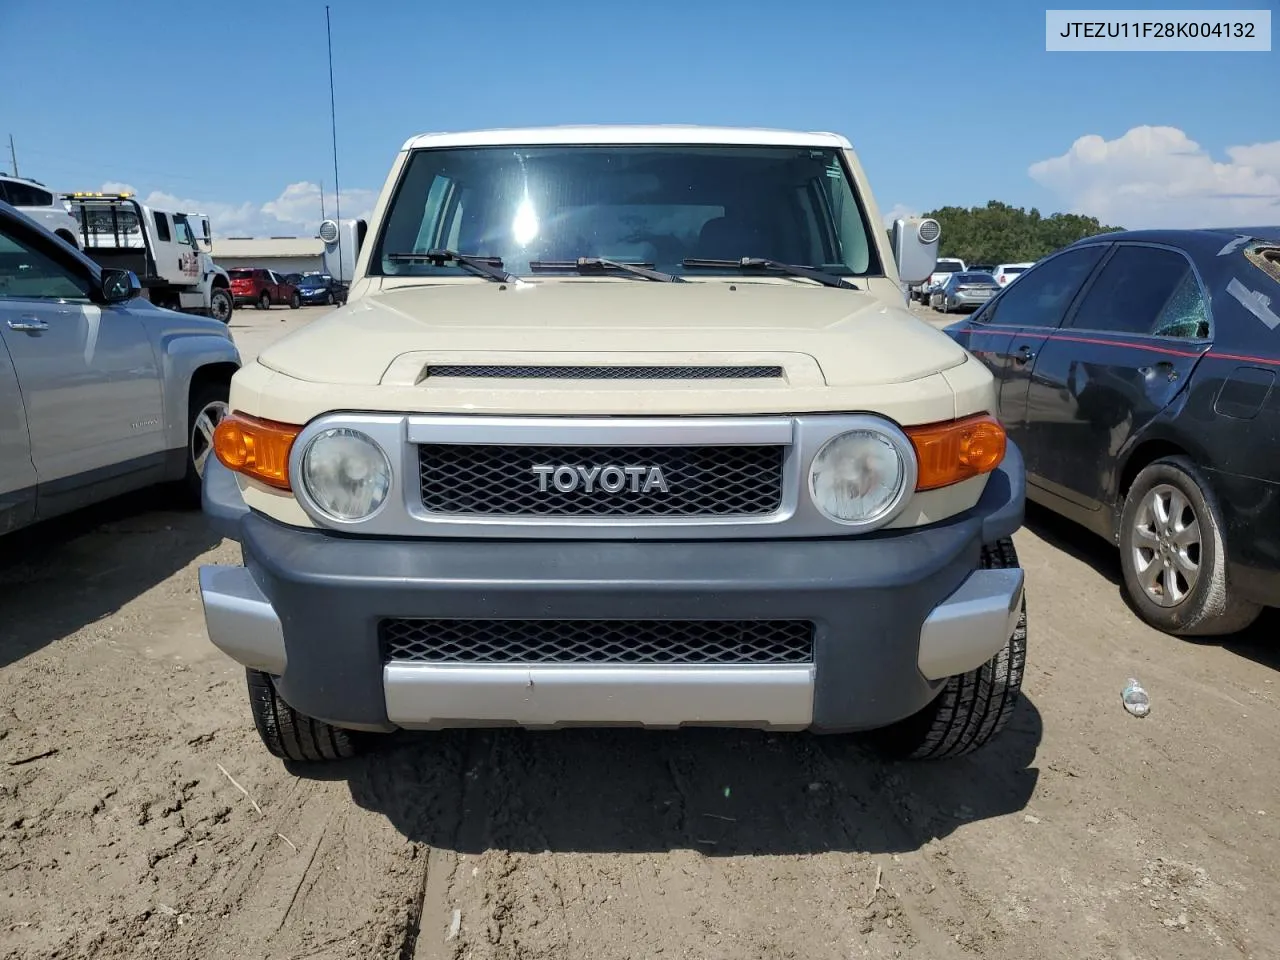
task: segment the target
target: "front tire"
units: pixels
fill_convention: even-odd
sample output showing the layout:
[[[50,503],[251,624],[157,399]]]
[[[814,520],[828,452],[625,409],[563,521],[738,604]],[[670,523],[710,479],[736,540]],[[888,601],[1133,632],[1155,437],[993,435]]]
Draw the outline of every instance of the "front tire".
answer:
[[[974,670],[947,679],[939,695],[921,711],[872,735],[882,753],[896,759],[923,760],[951,759],[970,753],[987,744],[1005,727],[1017,704],[1025,668],[1027,643],[1027,617],[1025,595],[1016,627],[1003,648],[986,663]],[[983,547],[980,564],[983,569],[1018,568],[1019,562],[1012,539],[1007,538]]]
[[[332,292],[328,292],[326,295],[326,305],[331,307],[334,306],[335,301],[334,296]]]
[[[212,318],[224,323],[229,324],[234,309],[232,296],[226,288],[218,287],[211,290],[210,299],[209,314]]]
[[[271,754],[281,759],[302,762],[323,762],[351,758],[358,752],[352,733],[304,715],[290,707],[278,694],[271,676],[260,671],[246,668],[246,674],[251,710],[256,728],[263,743]]]
[[[1226,575],[1226,554],[1221,515],[1212,492],[1196,467],[1186,456],[1159,458],[1137,474],[1126,496],[1120,519],[1121,564],[1126,591],[1136,611],[1152,627],[1177,636],[1207,636],[1234,633],[1250,625],[1261,614],[1262,607],[1232,594]]]
[[[291,309],[299,309],[301,305],[301,297],[299,293],[295,291],[291,296],[289,305]]]
[[[257,308],[261,310],[269,310],[272,304],[271,298],[269,293],[264,291],[259,298],[257,302]]]

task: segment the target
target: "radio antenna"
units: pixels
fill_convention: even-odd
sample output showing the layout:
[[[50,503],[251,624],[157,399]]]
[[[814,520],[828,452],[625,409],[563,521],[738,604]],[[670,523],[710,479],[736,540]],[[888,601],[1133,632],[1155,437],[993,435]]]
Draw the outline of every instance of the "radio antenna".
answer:
[[[338,158],[336,128],[336,105],[334,88],[331,28],[330,19],[330,7],[326,4],[326,29],[328,41],[328,61],[331,104],[331,119],[333,154],[335,194],[335,216],[338,226],[338,266],[340,275],[337,279],[346,282],[345,269],[342,250],[342,226],[340,208],[340,194],[338,176]],[[321,189],[323,205],[323,184]]]

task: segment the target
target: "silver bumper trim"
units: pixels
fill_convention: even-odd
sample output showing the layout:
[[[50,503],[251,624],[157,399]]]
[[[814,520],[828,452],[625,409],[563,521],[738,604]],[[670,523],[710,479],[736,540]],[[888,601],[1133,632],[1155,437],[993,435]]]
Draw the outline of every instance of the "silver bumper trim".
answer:
[[[208,634],[211,642],[234,660],[246,666],[279,676],[285,672],[287,657],[281,624],[274,610],[247,569],[241,566],[204,565],[199,568],[199,584]]]
[[[813,721],[814,672],[812,665],[762,666],[658,666],[443,665],[393,662],[385,666],[383,676],[388,719],[404,729],[428,729],[458,726],[517,726],[533,728],[580,725],[670,728],[685,725],[703,725],[803,729]]]
[[[921,673],[928,679],[938,680],[975,669],[996,654],[1007,642],[1017,624],[1024,592],[1025,577],[1021,568],[976,570],[947,598],[932,611],[922,626],[918,662]]]

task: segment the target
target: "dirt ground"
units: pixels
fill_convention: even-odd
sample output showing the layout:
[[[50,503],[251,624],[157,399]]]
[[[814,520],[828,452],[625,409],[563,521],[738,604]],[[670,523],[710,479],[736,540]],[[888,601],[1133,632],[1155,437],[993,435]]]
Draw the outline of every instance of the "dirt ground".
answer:
[[[1015,541],[1029,576],[1030,650],[1023,705],[998,743],[958,763],[885,765],[845,738],[698,730],[676,733],[475,731],[391,738],[376,755],[321,770],[290,770],[265,753],[252,729],[242,670],[207,643],[196,585],[198,564],[237,561],[237,547],[211,537],[198,514],[175,511],[144,493],[0,540],[0,958],[383,958],[824,960],[828,958],[1260,958],[1280,955],[1280,760],[1276,755],[1280,616],[1271,615],[1229,644],[1178,641],[1143,627],[1121,600],[1116,555],[1102,542],[1033,508]],[[237,313],[234,332],[248,353],[321,312]],[[1154,708],[1145,720],[1125,714],[1118,695],[1131,674],[1150,690]]]

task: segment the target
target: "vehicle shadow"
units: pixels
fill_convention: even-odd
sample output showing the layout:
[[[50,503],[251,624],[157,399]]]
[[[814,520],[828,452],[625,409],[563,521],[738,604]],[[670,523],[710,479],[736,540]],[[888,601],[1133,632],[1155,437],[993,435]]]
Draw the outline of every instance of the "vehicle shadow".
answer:
[[[1245,630],[1228,636],[1200,638],[1199,642],[1209,645],[1217,645],[1230,652],[1273,670],[1280,670],[1280,608],[1264,608],[1258,619]]]
[[[1042,736],[1041,715],[1024,696],[1008,726],[989,746],[961,759],[935,762],[886,762],[857,738],[707,729],[660,732],[625,729],[585,729],[539,732],[485,729],[395,735],[371,756],[331,766],[290,766],[297,776],[347,780],[354,802],[382,815],[408,839],[468,854],[486,850],[625,853],[696,849],[710,856],[816,853],[830,851],[900,852],[914,850],[968,822],[1010,815],[1025,808],[1039,780],[1034,758]]]
[[[1091,567],[1117,588],[1122,588],[1123,582],[1118,549],[1104,539],[1081,525],[1029,500],[1025,504],[1024,526],[1038,537],[1054,548]]]
[[[1118,549],[1082,526],[1037,504],[1028,501],[1025,510],[1024,526],[1047,544],[1089,566],[1115,586],[1121,598],[1135,619],[1141,619],[1124,587]],[[1280,608],[1266,608],[1255,622],[1243,631],[1230,635],[1214,637],[1185,637],[1186,642],[1220,646],[1224,649],[1269,668],[1280,670],[1280,645],[1275,638],[1280,637]]]
[[[183,508],[168,490],[158,488],[125,495],[0,537],[0,668],[10,664],[115,611],[217,545],[222,539],[210,531],[201,511]]]

